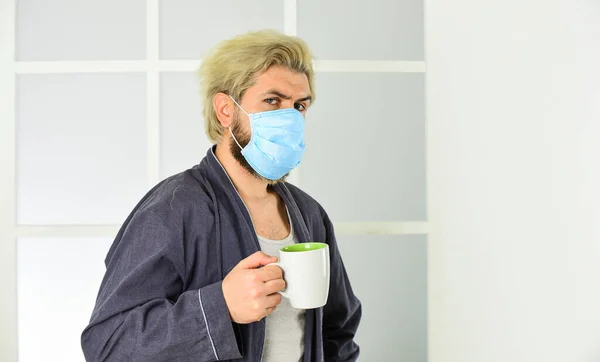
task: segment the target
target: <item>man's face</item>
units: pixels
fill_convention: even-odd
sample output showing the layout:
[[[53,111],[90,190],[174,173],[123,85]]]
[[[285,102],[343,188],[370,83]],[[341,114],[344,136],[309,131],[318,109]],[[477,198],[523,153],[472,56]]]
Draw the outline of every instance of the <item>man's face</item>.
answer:
[[[309,83],[305,74],[295,72],[283,67],[274,66],[256,77],[254,85],[247,90],[242,97],[241,106],[247,113],[256,113],[280,109],[293,108],[299,111],[305,116],[307,108],[311,105],[311,97]],[[235,106],[231,130],[240,145],[244,147],[250,142],[251,135],[249,118],[239,107]],[[288,176],[287,174],[278,180],[268,180],[259,175],[248,163],[242,154],[240,148],[234,140],[230,139],[229,149],[235,159],[251,174],[272,184],[283,181]]]

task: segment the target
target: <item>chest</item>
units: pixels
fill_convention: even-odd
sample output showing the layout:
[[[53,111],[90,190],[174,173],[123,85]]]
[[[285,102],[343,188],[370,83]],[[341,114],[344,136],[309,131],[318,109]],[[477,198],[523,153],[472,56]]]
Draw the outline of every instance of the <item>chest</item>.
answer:
[[[275,240],[280,240],[286,238],[291,232],[288,214],[284,204],[276,202],[272,202],[259,204],[247,203],[248,209],[257,234],[264,238]]]

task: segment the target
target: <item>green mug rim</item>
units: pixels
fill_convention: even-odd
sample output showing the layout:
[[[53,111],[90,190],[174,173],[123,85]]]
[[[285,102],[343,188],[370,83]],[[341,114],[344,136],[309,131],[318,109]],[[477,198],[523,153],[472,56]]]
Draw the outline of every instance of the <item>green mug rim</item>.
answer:
[[[281,252],[286,252],[290,253],[297,252],[306,252],[320,250],[325,248],[328,246],[326,243],[318,242],[308,242],[304,243],[299,243],[286,246],[280,249]]]

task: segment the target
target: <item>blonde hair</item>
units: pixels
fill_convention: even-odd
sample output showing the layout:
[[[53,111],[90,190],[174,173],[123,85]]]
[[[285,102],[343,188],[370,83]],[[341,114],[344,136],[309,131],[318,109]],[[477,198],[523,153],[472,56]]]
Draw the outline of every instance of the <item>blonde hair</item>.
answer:
[[[210,141],[216,143],[220,141],[224,130],[217,117],[213,102],[215,95],[220,92],[230,95],[239,103],[245,91],[253,85],[256,75],[275,65],[285,67],[291,70],[306,74],[313,99],[315,98],[314,89],[314,74],[312,54],[306,43],[298,37],[285,35],[275,31],[263,30],[240,35],[225,41],[216,46],[204,59],[198,71],[201,95],[203,102],[203,114],[205,121],[205,131]]]

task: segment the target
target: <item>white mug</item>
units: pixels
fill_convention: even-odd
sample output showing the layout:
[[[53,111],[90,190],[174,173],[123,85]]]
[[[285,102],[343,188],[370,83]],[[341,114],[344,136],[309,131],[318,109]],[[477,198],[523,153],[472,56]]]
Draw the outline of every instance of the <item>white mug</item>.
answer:
[[[329,247],[324,243],[311,242],[309,243],[300,243],[291,245],[284,247],[279,250],[279,262],[268,264],[279,266],[283,271],[283,277],[286,282],[286,288],[279,293],[284,297],[288,298],[292,307],[299,309],[310,309],[322,307],[326,304],[329,292],[330,270]]]

